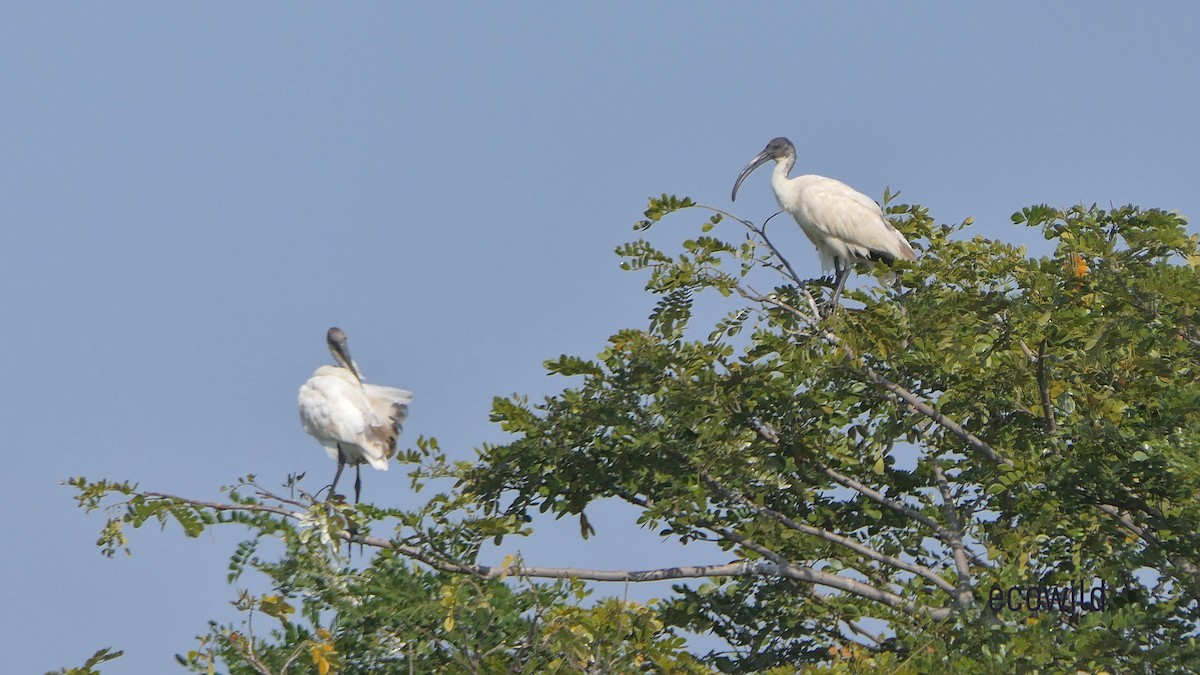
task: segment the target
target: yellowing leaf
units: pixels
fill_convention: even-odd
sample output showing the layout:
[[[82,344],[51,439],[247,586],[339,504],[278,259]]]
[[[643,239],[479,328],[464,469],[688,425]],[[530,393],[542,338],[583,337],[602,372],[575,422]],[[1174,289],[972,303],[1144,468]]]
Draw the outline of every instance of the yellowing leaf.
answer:
[[[1074,272],[1076,276],[1081,277],[1087,274],[1089,270],[1089,267],[1082,257],[1076,257]]]
[[[325,643],[318,643],[311,646],[310,653],[312,660],[320,675],[328,675],[331,669],[331,664],[327,656],[334,651],[332,645]]]

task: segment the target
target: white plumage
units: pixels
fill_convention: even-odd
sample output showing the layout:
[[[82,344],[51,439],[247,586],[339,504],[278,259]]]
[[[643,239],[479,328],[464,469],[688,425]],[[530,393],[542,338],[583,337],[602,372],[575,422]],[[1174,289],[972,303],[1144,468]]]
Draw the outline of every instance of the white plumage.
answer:
[[[361,464],[366,463],[379,470],[387,471],[389,458],[396,452],[396,444],[413,395],[406,390],[363,383],[358,366],[350,356],[344,332],[334,326],[327,334],[328,346],[339,366],[322,366],[300,387],[298,400],[301,421],[305,430],[322,444],[331,458],[339,463],[330,491],[332,497],[345,464],[355,465],[357,472]],[[356,476],[356,502],[361,490],[361,476]]]
[[[804,175],[789,179],[788,175],[796,160],[795,148],[787,138],[780,137],[772,140],[743,170],[734,185],[731,198],[735,201],[738,188],[747,176],[760,166],[771,160],[777,162],[770,182],[781,209],[791,214],[817,249],[823,269],[834,271],[838,281],[831,302],[836,303],[854,261],[880,261],[889,263],[898,259],[915,260],[916,254],[902,234],[891,225],[875,201],[838,180],[817,175]]]

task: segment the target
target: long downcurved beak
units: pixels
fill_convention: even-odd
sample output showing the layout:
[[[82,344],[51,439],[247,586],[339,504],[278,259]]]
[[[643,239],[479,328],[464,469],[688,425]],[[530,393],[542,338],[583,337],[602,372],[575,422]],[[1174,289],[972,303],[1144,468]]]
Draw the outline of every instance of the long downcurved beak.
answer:
[[[350,354],[345,334],[340,328],[334,327],[329,330],[327,334],[327,341],[329,349],[337,362],[343,367],[351,371],[358,380],[362,382],[362,375]]]
[[[731,201],[736,201],[736,197],[739,187],[748,175],[761,166],[774,158],[764,150],[754,157],[746,166],[742,171],[736,181],[731,194]]]

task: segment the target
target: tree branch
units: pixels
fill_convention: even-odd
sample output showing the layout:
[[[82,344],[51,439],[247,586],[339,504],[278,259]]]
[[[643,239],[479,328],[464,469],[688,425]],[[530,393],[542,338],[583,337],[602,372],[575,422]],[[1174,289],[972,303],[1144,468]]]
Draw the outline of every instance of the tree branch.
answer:
[[[968,431],[958,423],[942,414],[918,396],[880,374],[849,350],[838,336],[825,328],[822,333],[825,340],[835,346],[843,348],[851,358],[871,381],[893,393],[915,411],[930,418],[991,460],[997,463],[1011,464],[1011,460],[1007,460],[987,443]],[[750,288],[737,287],[739,294],[752,301],[771,304],[787,311],[815,325],[821,316],[818,305],[788,261],[775,247],[765,233],[765,229],[720,209],[702,205],[697,206],[736,220],[761,239],[771,253],[785,265],[792,281],[807,297],[813,314],[809,315],[772,297],[762,295]],[[1039,359],[1039,369],[1043,362]]]
[[[1163,549],[1162,543],[1153,533],[1134,522],[1131,516],[1111,504],[1098,504],[1097,507],[1104,513],[1110,516],[1120,525],[1130,532],[1144,541],[1152,548]],[[1167,552],[1167,557],[1174,566],[1188,576],[1194,593],[1200,590],[1200,568],[1190,561],[1178,555],[1174,555]]]
[[[697,204],[696,207],[713,212],[736,221],[745,227],[762,240],[772,255],[778,259],[787,270],[787,274],[797,286],[801,286],[802,282],[790,263],[774,245],[767,236],[765,232],[765,222],[762,227],[756,226],[753,222],[741,218],[721,209],[705,205]],[[771,218],[780,213],[776,212]]]
[[[751,231],[759,236],[772,254],[782,263],[787,270],[791,281],[799,287],[803,287],[803,282],[788,260],[771,241],[765,231],[766,223],[764,222],[763,226],[755,226],[751,221],[742,221]],[[776,213],[771,218],[780,214]]]
[[[1003,457],[988,444],[968,431],[955,421],[945,416],[916,395],[899,385],[892,382],[868,365],[856,358],[861,369],[871,381],[883,387],[904,401],[912,410],[928,417],[983,454],[993,462],[1012,465],[1012,461]]]
[[[696,523],[702,528],[710,531],[749,550],[756,552],[764,558],[780,565],[791,565],[790,561],[785,557],[768,548],[729,528],[715,524],[703,519],[697,519]],[[647,508],[649,505],[647,501],[618,488],[614,491],[623,499],[642,508]],[[683,514],[674,511],[670,514],[677,518],[682,518]]]
[[[842,590],[893,607],[915,608],[916,604],[910,603],[905,604],[900,596],[868,584],[837,575],[819,571],[808,567],[796,565],[786,558],[731,529],[704,521],[700,521],[703,527],[743,547],[758,553],[770,561],[780,570],[785,570],[778,575],[797,579]],[[804,577],[806,571],[820,576],[824,582]],[[863,550],[874,552],[864,545]]]
[[[484,579],[498,579],[513,576],[548,579],[576,579],[592,581],[638,583],[673,579],[772,576],[792,579],[843,591],[895,608],[922,613],[936,620],[943,620],[950,615],[951,609],[919,606],[894,593],[845,577],[789,563],[763,562],[755,563],[743,561],[718,565],[682,566],[635,571],[540,567],[515,563],[506,567],[459,563],[434,559],[417,550],[377,537],[353,535],[342,531],[338,536],[346,541],[382,549],[389,549],[445,572],[469,574]]]
[[[762,438],[790,452],[793,459],[798,465],[808,463],[839,484],[855,491],[883,506],[917,521],[929,528],[939,540],[946,541],[947,534],[940,524],[914,508],[885,496],[864,484],[829,467],[815,458],[804,456],[798,448],[785,448],[778,436],[770,427],[761,423],[757,423],[752,426]]]
[[[1043,339],[1036,354],[1036,373],[1044,419],[1044,427],[1046,434],[1051,435],[1057,433],[1057,427],[1049,391],[1049,383],[1045,363],[1045,353],[1046,343]],[[1028,348],[1021,342],[1023,349],[1029,352]]]
[[[149,497],[194,506],[209,508],[215,511],[239,511],[269,513],[286,517],[298,521],[302,519],[303,513],[281,507],[277,507],[261,504],[234,504],[184,498],[159,492],[134,493],[143,497]],[[260,491],[260,494],[268,495],[273,499],[279,499],[274,495]]]
[[[967,430],[958,423],[938,411],[920,397],[882,375],[851,351],[837,335],[827,329],[821,329],[821,337],[830,345],[843,349],[849,358],[867,377],[873,383],[884,388],[900,399],[912,410],[929,418],[980,452],[993,462],[1007,464],[1013,463],[1001,455],[987,443]],[[790,312],[794,315],[815,325],[816,323],[811,316],[771,296],[762,295],[753,289],[739,285],[737,289],[742,296],[751,301],[770,304]],[[807,294],[815,316],[820,317],[815,301],[806,289],[802,289]]]
[[[884,554],[855,540],[809,525],[796,522],[789,517],[766,506],[760,505],[741,494],[726,488],[705,471],[699,470],[700,476],[718,496],[750,508],[760,515],[772,519],[788,528],[847,548],[869,559],[906,571],[923,578],[951,594],[956,594],[957,590],[955,586],[944,579],[932,569]]]
[[[849,578],[807,567],[794,565],[781,556],[726,528],[710,526],[714,531],[771,560],[757,562],[743,561],[718,565],[681,566],[637,571],[526,566],[518,560],[507,566],[488,566],[443,559],[397,541],[340,530],[332,535],[343,541],[384,550],[390,550],[447,573],[468,574],[481,579],[501,579],[511,576],[547,579],[577,579],[590,581],[638,583],[676,579],[768,576],[791,579],[848,593],[894,608],[923,614],[934,620],[943,620],[950,616],[951,608],[925,606],[906,600],[898,594]],[[221,511],[269,513],[300,521],[304,514],[280,507],[257,504],[240,505],[188,499],[162,493],[146,492],[142,496]]]
[[[949,540],[957,572],[958,583],[956,599],[960,607],[967,609],[975,604],[972,588],[972,580],[970,567],[963,540],[963,532],[962,523],[957,511],[947,478],[936,457],[932,463],[933,471],[938,488],[942,498],[943,509],[949,528]]]
[[[742,297],[753,302],[770,305],[780,308],[809,323],[814,325],[819,321],[820,315],[819,310],[811,293],[802,287],[797,287],[803,292],[807,298],[813,313],[810,315],[780,300],[772,295],[766,295],[762,294],[752,287],[738,284],[735,288]]]

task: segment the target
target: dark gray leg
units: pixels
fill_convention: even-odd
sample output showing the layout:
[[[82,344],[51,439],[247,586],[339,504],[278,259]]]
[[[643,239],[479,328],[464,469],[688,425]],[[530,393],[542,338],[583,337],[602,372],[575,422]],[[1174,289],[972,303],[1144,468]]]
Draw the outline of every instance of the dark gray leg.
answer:
[[[345,464],[345,456],[339,445],[337,469],[332,483],[329,489],[329,494],[327,499],[332,499],[336,493],[336,486],[344,468]]]
[[[835,259],[835,265],[836,283],[834,291],[831,297],[830,308],[836,307],[839,301],[840,296],[850,272],[850,267],[847,263],[844,267],[839,259]]]
[[[355,465],[356,469],[355,494],[355,503],[358,503],[361,491],[361,464]]]

